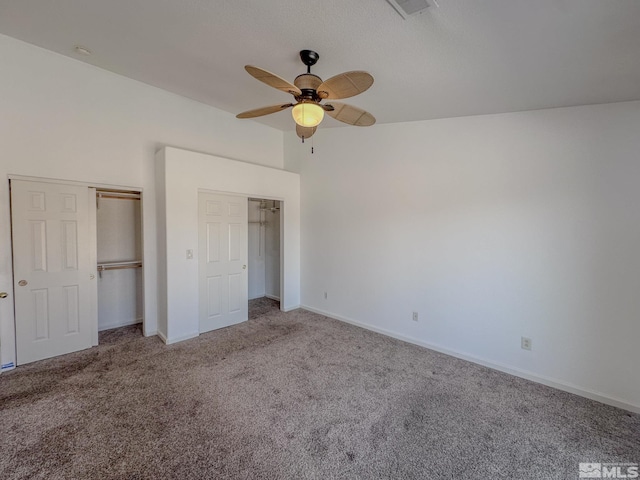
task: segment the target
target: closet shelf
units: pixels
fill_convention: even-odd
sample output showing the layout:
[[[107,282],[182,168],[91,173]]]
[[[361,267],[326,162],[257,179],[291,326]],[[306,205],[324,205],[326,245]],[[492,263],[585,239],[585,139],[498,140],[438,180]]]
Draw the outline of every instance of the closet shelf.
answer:
[[[138,192],[130,192],[110,191],[98,190],[96,194],[98,198],[124,199],[140,200],[142,195]]]

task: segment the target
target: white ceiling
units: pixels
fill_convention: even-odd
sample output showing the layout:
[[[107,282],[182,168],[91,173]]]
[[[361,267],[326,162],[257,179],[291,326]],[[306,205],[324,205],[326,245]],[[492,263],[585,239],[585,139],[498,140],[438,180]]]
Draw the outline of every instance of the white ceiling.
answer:
[[[345,70],[367,70],[376,78],[371,90],[346,101],[373,113],[380,123],[397,122],[609,102],[640,100],[640,0],[439,0],[439,8],[433,7],[423,14],[404,21],[385,0],[328,0],[317,2],[287,0],[0,0],[0,32],[236,114],[247,109],[289,101],[291,97],[251,78],[242,67],[246,64],[258,65],[291,81],[306,69],[297,56],[300,49],[314,49],[321,55],[312,72],[326,79]],[[282,112],[254,120],[282,130],[293,130],[294,124],[289,113]],[[93,55],[86,57],[74,53],[73,46],[78,44],[91,48]],[[328,117],[323,127],[343,125]]]

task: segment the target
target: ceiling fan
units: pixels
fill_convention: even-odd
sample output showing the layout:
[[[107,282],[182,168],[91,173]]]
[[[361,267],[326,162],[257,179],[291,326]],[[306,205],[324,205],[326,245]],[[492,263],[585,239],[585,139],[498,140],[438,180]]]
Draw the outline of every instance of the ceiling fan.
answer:
[[[253,118],[278,112],[293,107],[292,113],[296,126],[297,135],[303,140],[312,136],[326,113],[337,120],[351,125],[362,126],[372,126],[376,120],[373,115],[357,107],[339,102],[319,103],[323,100],[343,99],[357,95],[365,91],[373,84],[374,80],[370,74],[364,71],[351,71],[340,74],[323,81],[320,77],[311,73],[311,67],[319,60],[319,54],[310,50],[301,50],[300,55],[301,60],[307,67],[307,72],[296,77],[293,84],[278,76],[261,68],[249,65],[245,66],[245,70],[256,79],[270,86],[294,96],[296,103],[279,104],[250,110],[238,114],[236,118]]]

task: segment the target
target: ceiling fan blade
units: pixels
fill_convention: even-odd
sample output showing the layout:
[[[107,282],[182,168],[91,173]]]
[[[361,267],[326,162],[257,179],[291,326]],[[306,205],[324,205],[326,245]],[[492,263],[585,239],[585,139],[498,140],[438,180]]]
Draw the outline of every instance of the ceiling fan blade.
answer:
[[[237,115],[236,114],[236,118],[253,118],[275,113],[293,106],[290,102],[289,104],[281,104],[263,107],[243,112]]]
[[[374,81],[373,77],[368,73],[364,71],[350,71],[332,77],[325,81],[316,89],[319,97],[323,99],[339,99],[348,98],[362,93],[372,86]]]
[[[304,127],[297,124],[296,125],[296,132],[298,136],[299,137],[303,139],[307,139],[311,137],[316,131],[318,127]]]
[[[245,70],[256,79],[272,87],[295,96],[301,95],[301,90],[297,87],[284,79],[272,73],[258,67],[246,65]]]
[[[324,108],[328,115],[329,115],[335,119],[348,124],[358,126],[372,126],[376,121],[375,117],[366,111],[354,106],[337,102],[332,102],[328,104],[322,106],[330,108]]]

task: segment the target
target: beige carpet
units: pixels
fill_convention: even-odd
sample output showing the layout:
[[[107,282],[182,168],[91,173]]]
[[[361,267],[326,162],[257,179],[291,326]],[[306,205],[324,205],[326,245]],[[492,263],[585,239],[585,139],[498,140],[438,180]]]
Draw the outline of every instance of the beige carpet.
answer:
[[[283,314],[269,300],[254,301],[251,321],[167,347],[155,337],[144,338],[135,326],[103,333],[100,346],[86,351],[28,365],[0,375],[0,479],[420,479],[577,479],[579,462],[640,462],[640,416],[571,395],[300,310]]]

